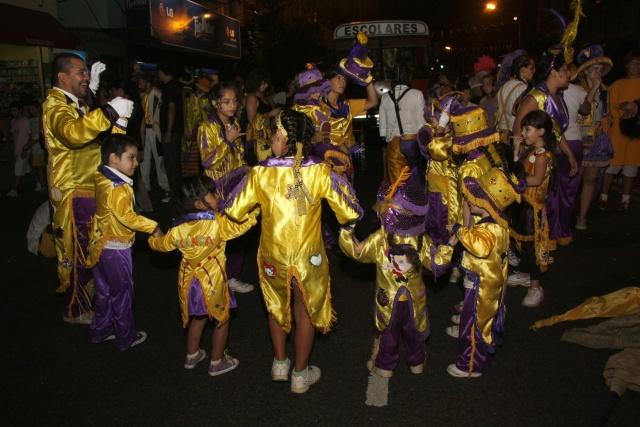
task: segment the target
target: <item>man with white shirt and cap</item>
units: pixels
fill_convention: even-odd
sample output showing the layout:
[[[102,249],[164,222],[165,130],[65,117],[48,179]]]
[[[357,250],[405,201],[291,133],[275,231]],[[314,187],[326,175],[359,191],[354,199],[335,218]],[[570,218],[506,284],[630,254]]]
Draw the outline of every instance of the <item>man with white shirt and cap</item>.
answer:
[[[95,209],[95,199],[94,174],[101,162],[99,143],[96,139],[100,133],[110,129],[116,133],[124,133],[133,108],[133,102],[119,97],[96,109],[90,110],[85,103],[98,89],[101,73],[106,67],[102,62],[95,62],[90,73],[84,60],[74,53],[61,53],[54,58],[52,72],[53,86],[43,104],[43,127],[46,147],[48,151],[49,195],[54,211],[53,226],[58,261],[59,293],[66,292],[67,298],[63,321],[74,324],[90,324],[93,316],[92,305],[92,272],[85,267],[87,244],[87,234]]]

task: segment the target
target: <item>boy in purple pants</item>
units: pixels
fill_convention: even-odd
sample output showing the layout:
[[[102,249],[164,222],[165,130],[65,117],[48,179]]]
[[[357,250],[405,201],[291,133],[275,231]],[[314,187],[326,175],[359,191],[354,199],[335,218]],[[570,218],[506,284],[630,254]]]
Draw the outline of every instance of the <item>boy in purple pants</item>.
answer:
[[[137,166],[137,146],[133,139],[121,134],[112,134],[107,137],[101,148],[102,165],[98,169],[95,175],[96,197],[96,212],[94,216],[90,236],[88,265],[92,266],[95,286],[94,309],[95,313],[90,329],[92,343],[98,343],[114,340],[118,349],[124,351],[146,340],[146,333],[135,329],[132,307],[133,297],[133,283],[131,250],[136,231],[151,233],[155,236],[162,234],[155,221],[136,214],[133,208],[133,175]]]

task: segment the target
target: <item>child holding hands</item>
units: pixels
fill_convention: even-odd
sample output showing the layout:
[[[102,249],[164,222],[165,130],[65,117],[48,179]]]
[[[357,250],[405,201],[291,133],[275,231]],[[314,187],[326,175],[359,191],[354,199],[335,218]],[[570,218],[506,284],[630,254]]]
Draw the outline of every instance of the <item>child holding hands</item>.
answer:
[[[90,329],[92,343],[98,343],[115,340],[118,349],[124,351],[145,341],[147,334],[143,331],[136,331],[132,308],[133,295],[132,247],[136,231],[159,235],[161,232],[156,222],[143,216],[136,214],[133,207],[134,198],[132,177],[138,165],[137,157],[138,153],[137,145],[135,140],[123,134],[111,134],[103,142],[101,148],[102,163],[95,175],[95,189],[96,211],[93,219],[90,233],[88,266],[92,267],[95,286],[94,309],[95,313]]]
[[[206,358],[206,352],[199,347],[203,331],[209,319],[214,319],[216,323],[212,339],[211,359],[208,372],[209,376],[217,376],[235,369],[240,362],[225,352],[229,330],[229,310],[233,303],[228,289],[225,268],[225,251],[226,241],[242,235],[255,224],[259,209],[255,209],[246,216],[244,221],[240,223],[233,222],[218,210],[218,201],[214,180],[204,176],[186,178],[183,183],[181,197],[182,215],[175,220],[166,235],[148,238],[150,247],[156,251],[167,252],[177,249],[183,254],[178,279],[178,291],[183,327],[188,327],[187,344],[187,352],[184,364],[185,369],[194,369],[198,363]]]
[[[466,290],[461,313],[453,316],[452,321],[457,324],[446,329],[450,336],[457,338],[459,348],[457,362],[447,367],[447,372],[454,377],[472,378],[479,377],[488,366],[502,337],[505,317],[504,295],[506,283],[508,262],[506,254],[509,246],[509,224],[504,210],[513,202],[520,200],[519,186],[514,177],[505,173],[502,169],[494,167],[478,178],[469,176],[464,178],[461,189],[470,213],[477,218],[471,226],[463,226],[456,224],[450,227],[455,238],[449,242],[455,245],[459,240],[464,250],[460,266],[464,276],[463,285]]]
[[[385,406],[387,402],[388,379],[392,376],[400,357],[400,341],[403,343],[406,362],[414,375],[423,373],[426,358],[425,341],[430,331],[427,309],[427,296],[421,268],[426,267],[438,276],[448,271],[454,247],[447,245],[436,246],[425,232],[427,207],[426,195],[416,176],[411,176],[405,166],[396,182],[391,185],[384,184],[378,194],[378,214],[382,227],[361,243],[356,240],[351,229],[342,228],[339,241],[341,249],[350,257],[360,262],[376,264],[375,325],[377,330],[372,357],[366,364],[371,373],[366,404],[374,406]]]

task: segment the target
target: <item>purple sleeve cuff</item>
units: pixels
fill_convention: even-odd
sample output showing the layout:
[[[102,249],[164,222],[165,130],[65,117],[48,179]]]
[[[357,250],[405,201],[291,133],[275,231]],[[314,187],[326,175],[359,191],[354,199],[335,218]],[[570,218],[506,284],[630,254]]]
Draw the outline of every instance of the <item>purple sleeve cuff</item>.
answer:
[[[110,105],[108,104],[104,104],[99,107],[102,111],[103,113],[112,124],[115,123],[119,116],[115,109]]]

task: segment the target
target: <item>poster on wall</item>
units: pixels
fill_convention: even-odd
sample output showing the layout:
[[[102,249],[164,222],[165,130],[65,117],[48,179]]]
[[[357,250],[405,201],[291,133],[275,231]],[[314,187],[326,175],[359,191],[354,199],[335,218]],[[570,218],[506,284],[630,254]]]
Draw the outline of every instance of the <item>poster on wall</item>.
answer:
[[[240,24],[237,20],[214,12],[190,0],[128,0],[128,20],[130,28],[149,28],[150,35],[165,44],[216,55],[239,59],[241,55]],[[144,23],[146,14],[148,24]]]

